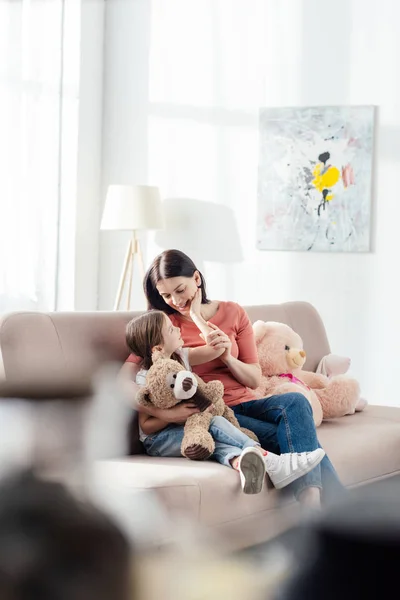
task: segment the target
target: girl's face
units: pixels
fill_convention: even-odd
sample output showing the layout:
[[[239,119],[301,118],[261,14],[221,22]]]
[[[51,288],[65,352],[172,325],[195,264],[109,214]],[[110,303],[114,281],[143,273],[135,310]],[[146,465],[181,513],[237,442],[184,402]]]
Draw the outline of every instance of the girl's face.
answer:
[[[164,324],[162,329],[163,347],[162,345],[163,351],[166,355],[172,355],[177,350],[182,347],[184,343],[182,339],[181,334],[179,327],[175,327],[167,316],[165,315]]]
[[[192,277],[176,277],[160,280],[156,286],[159,293],[168,305],[183,315],[189,315],[191,301],[196,293],[198,287],[201,283],[201,279],[198,271],[195,271]]]

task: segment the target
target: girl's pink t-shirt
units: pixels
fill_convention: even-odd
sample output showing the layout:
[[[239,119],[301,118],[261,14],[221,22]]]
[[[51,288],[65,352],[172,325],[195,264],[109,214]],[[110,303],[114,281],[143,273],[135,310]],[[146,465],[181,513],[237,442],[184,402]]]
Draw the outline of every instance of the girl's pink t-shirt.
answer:
[[[209,320],[227,334],[232,342],[231,355],[243,362],[250,364],[258,363],[258,358],[252,325],[244,309],[239,305],[233,302],[219,302],[219,307],[215,315]],[[228,406],[232,406],[255,399],[254,395],[251,390],[236,380],[230,371],[219,358],[206,363],[192,367],[193,371],[206,382],[219,379],[224,385],[224,401]],[[204,341],[199,335],[199,330],[195,324],[178,314],[169,315],[173,324],[180,327],[181,333],[185,347],[193,348],[205,345]],[[126,362],[140,362],[136,356],[130,355]]]

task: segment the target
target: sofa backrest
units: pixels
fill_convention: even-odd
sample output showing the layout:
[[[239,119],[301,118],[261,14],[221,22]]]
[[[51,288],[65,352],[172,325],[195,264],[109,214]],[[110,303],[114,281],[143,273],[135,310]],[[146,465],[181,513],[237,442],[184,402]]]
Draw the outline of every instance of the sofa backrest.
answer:
[[[67,382],[76,376],[79,384],[79,374],[87,375],[94,372],[101,362],[108,360],[122,363],[129,354],[125,341],[125,327],[129,320],[140,313],[136,312],[94,312],[48,313],[20,312],[6,315],[0,323],[0,347],[3,358],[5,375],[8,381],[32,380],[47,381],[50,375],[63,378],[67,375]],[[330,352],[329,346],[324,326],[316,310],[310,304],[302,302],[293,302],[276,305],[266,305],[245,307],[252,322],[260,319],[287,323],[302,336],[307,353],[307,362],[305,366],[308,370],[315,370],[322,357]],[[116,403],[111,395],[112,406],[104,406],[105,411],[93,418],[92,431],[102,430],[103,421],[113,416],[112,422],[124,422],[129,430],[126,447],[128,454],[136,454],[143,451],[138,435],[137,414],[127,413],[123,402]],[[74,432],[67,433],[74,438]],[[107,448],[111,444],[108,439]],[[110,433],[108,429],[107,440]]]
[[[136,312],[64,312],[55,313],[18,312],[5,315],[0,324],[0,346],[3,359],[5,376],[15,380],[20,375],[36,377],[64,369],[68,372],[78,371],[95,368],[105,358],[122,363],[128,357],[128,351],[125,341],[125,327],[129,320],[140,313]],[[283,322],[291,326],[303,339],[307,355],[306,370],[315,370],[321,358],[330,352],[329,346],[324,326],[318,313],[311,304],[303,302],[290,302],[277,305],[265,305],[245,307],[252,322],[258,320]]]

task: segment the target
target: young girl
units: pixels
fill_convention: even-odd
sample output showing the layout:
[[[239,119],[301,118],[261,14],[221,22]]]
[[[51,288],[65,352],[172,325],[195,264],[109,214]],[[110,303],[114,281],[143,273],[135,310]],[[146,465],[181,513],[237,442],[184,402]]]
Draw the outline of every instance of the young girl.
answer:
[[[259,493],[262,489],[266,472],[276,488],[282,488],[309,472],[323,459],[325,452],[320,448],[310,452],[283,454],[279,456],[261,449],[260,445],[222,417],[217,416],[212,419],[209,431],[215,442],[215,449],[212,458],[220,463],[239,471],[243,492],[250,494]],[[161,311],[153,310],[138,317],[129,322],[126,329],[126,341],[131,351],[142,359],[141,370],[137,373],[136,381],[137,385],[145,385],[146,374],[152,363],[152,353],[156,350],[163,352],[167,358],[172,358],[178,361],[189,371],[191,366],[205,363],[218,357],[224,350],[205,346],[194,348],[184,348],[179,328],[174,326],[168,317]],[[181,456],[180,448],[184,433],[184,423],[190,415],[199,412],[197,406],[186,401],[183,411],[178,414],[176,407],[165,411],[165,421],[140,411],[139,416],[140,438],[148,455],[174,457]],[[176,423],[171,423],[170,411],[176,411]],[[201,335],[206,335],[206,330]]]

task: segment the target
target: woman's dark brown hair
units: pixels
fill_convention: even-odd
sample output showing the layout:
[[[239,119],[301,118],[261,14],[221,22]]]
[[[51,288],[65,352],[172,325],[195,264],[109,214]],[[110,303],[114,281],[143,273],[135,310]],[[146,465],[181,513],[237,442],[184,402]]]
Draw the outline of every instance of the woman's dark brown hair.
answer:
[[[143,284],[144,290],[148,303],[148,308],[160,310],[168,314],[178,314],[180,313],[167,304],[159,293],[156,286],[160,280],[178,277],[192,277],[197,270],[201,280],[202,304],[207,304],[211,301],[207,298],[206,291],[206,284],[203,276],[194,263],[187,255],[180,251],[175,249],[170,249],[163,252],[154,259],[145,276]]]
[[[148,370],[152,364],[152,350],[155,346],[162,345],[164,342],[162,335],[162,331],[165,321],[165,315],[162,311],[152,310],[131,320],[126,327],[126,341],[128,346],[132,353],[142,359],[141,368]],[[170,357],[182,364],[183,364],[181,357],[175,353]]]

